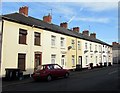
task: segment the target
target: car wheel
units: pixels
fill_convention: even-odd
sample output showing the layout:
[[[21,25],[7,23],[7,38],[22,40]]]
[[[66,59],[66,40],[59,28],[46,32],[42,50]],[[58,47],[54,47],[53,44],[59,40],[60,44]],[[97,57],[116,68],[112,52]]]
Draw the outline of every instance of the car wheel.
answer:
[[[52,80],[52,76],[50,75],[47,76],[47,81],[51,81]]]
[[[66,73],[65,76],[65,78],[68,78],[69,77],[69,73]]]

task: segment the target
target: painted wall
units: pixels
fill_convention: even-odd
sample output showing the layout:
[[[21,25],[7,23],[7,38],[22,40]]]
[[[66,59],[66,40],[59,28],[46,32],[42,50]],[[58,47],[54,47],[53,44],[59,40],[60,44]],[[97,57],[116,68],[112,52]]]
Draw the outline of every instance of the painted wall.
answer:
[[[107,61],[107,65],[109,61],[112,62],[112,57],[111,53],[112,55],[112,51],[111,49],[109,54],[108,51],[108,45],[107,47],[105,46],[104,48],[102,44],[97,43],[89,41],[83,40],[82,41],[82,46],[83,50],[82,48],[83,52],[82,50],[83,57],[83,61],[82,59],[83,65],[83,67],[86,67],[90,64],[88,63],[93,63],[93,66],[98,66],[96,65],[102,62],[103,66],[105,61],[106,63]],[[85,43],[87,43],[87,51],[89,52],[84,52],[86,51],[85,47]],[[86,64],[86,58],[84,57],[88,56],[88,61]],[[91,50],[93,51],[90,51],[90,43],[92,45],[92,49]],[[108,56],[110,56],[109,60],[108,61]],[[102,48],[103,49],[100,49],[100,45]],[[97,46],[97,48],[94,47]],[[97,53],[96,51],[97,49]]]
[[[56,63],[62,66],[61,59],[63,54],[65,57],[65,64],[63,67],[63,68],[70,69],[74,69],[76,68],[76,64],[78,64],[78,57],[81,56],[82,56],[82,67],[84,68],[88,67],[89,63],[93,63],[94,67],[95,66],[101,62],[104,63],[105,61],[106,60],[108,63],[109,59],[112,63],[112,58],[110,59],[110,58],[108,59],[109,56],[112,57],[112,49],[111,49],[109,54],[108,52],[108,48],[106,48],[101,44],[77,38],[56,33],[49,31],[42,30],[34,27],[27,26],[20,24],[12,22],[7,22],[9,21],[4,20],[3,38],[2,51],[2,55],[1,59],[2,63],[2,75],[5,75],[5,68],[17,68],[18,64],[18,53],[26,53],[26,71],[24,71],[24,74],[32,74],[34,69],[35,56],[35,52],[42,52],[42,64],[50,64],[51,62],[51,56],[52,54],[56,54]],[[26,29],[28,34],[27,35],[27,43],[26,45],[18,44],[19,38],[19,28]],[[41,45],[39,46],[35,46],[34,43],[34,32],[38,32],[41,33]],[[56,42],[55,47],[52,47],[51,44],[51,35],[56,36]],[[64,38],[65,42],[64,40],[65,47],[61,47],[60,41],[61,43],[61,38]],[[72,40],[74,40],[74,48],[72,48],[68,49],[71,45],[72,47]],[[78,49],[78,41],[80,41],[80,49]],[[85,47],[85,43],[87,43],[87,52],[84,51],[86,51]],[[92,44],[92,51],[90,51],[90,44]],[[97,45],[97,52],[95,52],[95,45]],[[86,60],[85,57],[88,56],[88,61],[86,64]],[[100,50],[99,46],[101,46],[102,47],[102,51]],[[74,65],[72,60],[73,58],[74,55]],[[103,60],[103,56],[106,56],[106,58],[105,60],[104,58]],[[103,53],[103,50],[104,51],[106,52]],[[101,56],[102,58],[102,59],[100,58]],[[99,52],[101,51],[101,53]]]
[[[41,34],[41,39],[42,39],[43,39],[42,32],[42,30],[40,29],[33,28],[29,26],[22,25],[17,23],[9,22],[4,20],[3,38],[2,51],[2,75],[5,75],[5,68],[17,68],[18,64],[18,53],[26,53],[26,71],[24,71],[24,74],[31,73],[33,72],[34,64],[34,53],[35,51],[39,51],[42,52],[42,42],[43,44],[42,40],[41,41],[41,46],[34,46],[34,32],[40,32]],[[28,34],[27,35],[27,43],[26,45],[20,44],[19,44],[18,40],[19,42],[19,28],[26,29]]]
[[[71,48],[69,50],[68,48],[67,57],[68,55],[67,60],[67,64],[69,69],[74,69],[75,68],[77,63],[76,58],[76,43],[77,39],[73,37],[67,36],[67,47],[70,47],[71,45]],[[74,48],[72,48],[72,45],[71,43],[73,39],[74,41],[75,45],[74,43]],[[72,56],[74,56],[74,64],[72,61]]]
[[[51,55],[54,54],[56,55],[56,62],[54,63],[61,65],[62,67],[61,60],[61,56],[64,55],[65,55],[65,63],[64,68],[67,68],[67,49],[66,45],[67,47],[66,42],[66,36],[61,34],[56,33],[48,31],[45,31],[44,29],[43,34],[43,47],[44,45],[43,50],[43,57],[42,55],[43,59],[42,57],[43,61],[43,64],[50,64],[51,62]],[[56,37],[55,41],[56,39],[55,43],[55,46],[52,46],[51,43],[51,36],[55,36]],[[61,42],[61,38],[64,38],[64,47],[61,47],[61,43],[59,42]]]

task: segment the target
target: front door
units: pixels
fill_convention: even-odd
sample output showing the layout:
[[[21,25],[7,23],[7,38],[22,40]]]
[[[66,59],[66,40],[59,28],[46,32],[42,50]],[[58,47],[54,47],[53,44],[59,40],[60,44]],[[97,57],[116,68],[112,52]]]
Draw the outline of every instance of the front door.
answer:
[[[78,59],[78,63],[82,69],[82,56],[79,56]]]
[[[65,55],[62,55],[61,58],[61,64],[64,69],[66,64],[65,61]]]
[[[40,65],[41,65],[42,61],[41,63],[42,59],[42,54],[35,54],[35,61],[34,68],[35,68]]]

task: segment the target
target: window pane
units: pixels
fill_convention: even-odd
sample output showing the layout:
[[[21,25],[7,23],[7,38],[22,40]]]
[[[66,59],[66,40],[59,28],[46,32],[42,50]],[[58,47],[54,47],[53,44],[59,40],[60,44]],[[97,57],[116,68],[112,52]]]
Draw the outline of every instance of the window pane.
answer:
[[[85,43],[85,49],[87,49],[87,43]]]
[[[73,67],[75,64],[75,57],[76,56],[72,55],[72,63]]]
[[[51,36],[51,45],[54,46],[55,46],[55,42],[56,38],[55,36]]]
[[[88,62],[88,56],[85,57],[86,65]]]
[[[55,64],[56,56],[57,55],[51,55],[51,63],[54,64]]]
[[[40,45],[40,33],[35,32],[34,35],[35,39],[34,37],[34,44],[36,45]]]
[[[78,49],[80,49],[80,41],[78,41]]]
[[[27,30],[21,29],[19,29],[19,44],[26,44],[26,40]]]
[[[61,47],[64,47],[64,38],[61,38]]]
[[[75,42],[76,41],[72,40],[71,43],[73,50],[74,48],[74,46]]]
[[[26,54],[18,54],[18,68],[22,70],[25,70],[25,60]]]

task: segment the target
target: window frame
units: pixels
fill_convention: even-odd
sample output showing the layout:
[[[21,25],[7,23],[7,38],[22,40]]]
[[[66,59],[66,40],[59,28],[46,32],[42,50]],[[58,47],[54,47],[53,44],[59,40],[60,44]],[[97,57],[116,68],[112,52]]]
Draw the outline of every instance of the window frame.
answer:
[[[65,46],[65,38],[61,37],[60,40],[60,45],[63,49]]]
[[[75,66],[75,55],[72,55],[72,66]]]
[[[51,36],[51,46],[54,47],[56,46],[56,36],[52,35]]]
[[[85,63],[88,64],[88,56],[85,56]]]
[[[41,33],[37,32],[34,32],[34,45],[40,46],[41,44]],[[38,42],[36,41],[38,38]],[[37,35],[38,35],[38,36],[37,37]]]
[[[88,48],[87,41],[85,44],[85,50],[89,49]]]
[[[24,53],[18,53],[18,68],[22,70],[20,71],[26,71],[26,54]],[[22,68],[20,67],[22,63],[23,67]],[[20,65],[20,61],[22,59],[21,63],[22,62]],[[21,55],[22,57],[20,57]],[[24,66],[23,64],[24,62]],[[23,56],[24,56],[25,57],[23,57]]]
[[[92,44],[90,42],[90,51],[92,51]]]
[[[19,28],[19,44],[23,44],[26,45],[27,43],[27,30]]]
[[[51,64],[55,64],[56,62],[56,54],[51,54]],[[55,62],[52,61],[53,59],[54,61]]]
[[[78,50],[82,49],[81,48],[81,43],[82,42],[78,41]]]
[[[72,49],[75,49],[75,40],[72,39],[71,42]]]

